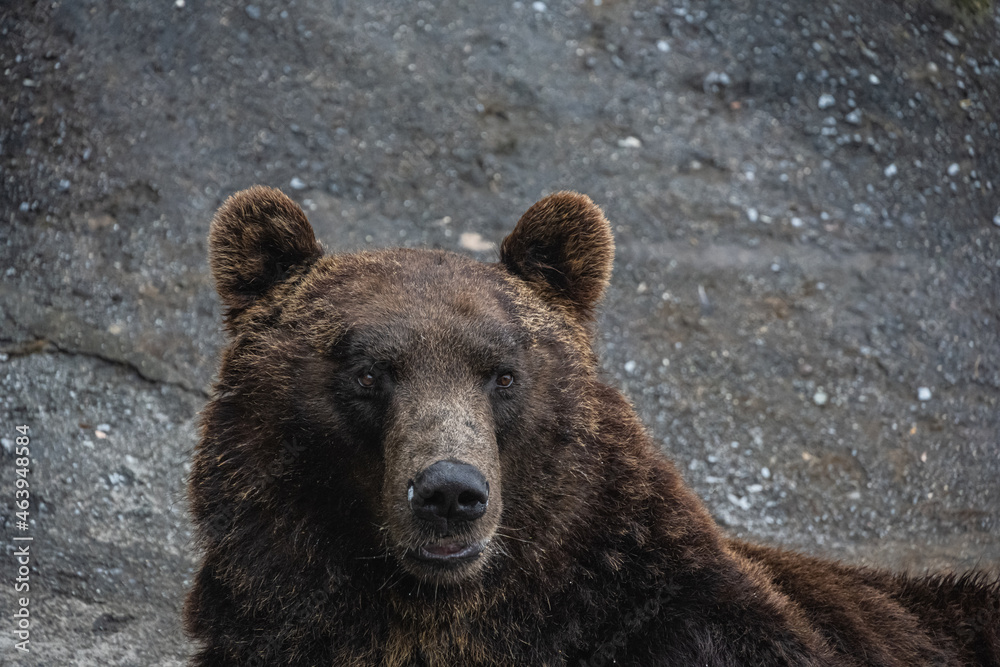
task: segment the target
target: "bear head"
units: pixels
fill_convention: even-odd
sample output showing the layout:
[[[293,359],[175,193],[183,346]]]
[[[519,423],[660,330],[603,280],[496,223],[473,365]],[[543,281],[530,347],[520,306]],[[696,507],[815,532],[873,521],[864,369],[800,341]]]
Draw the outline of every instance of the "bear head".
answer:
[[[307,554],[298,560],[383,569],[443,587],[467,583],[509,558],[529,562],[573,532],[559,506],[581,500],[583,468],[573,467],[599,416],[592,342],[594,309],[607,285],[614,255],[610,228],[600,209],[585,196],[563,192],[544,198],[527,211],[501,245],[499,262],[487,264],[447,251],[395,249],[324,255],[302,210],[280,191],[258,186],[233,195],[216,214],[210,233],[210,265],[224,307],[229,338],[214,396],[203,417],[203,434],[191,479],[192,509],[213,554],[228,546],[253,551],[254,531],[287,531]]]

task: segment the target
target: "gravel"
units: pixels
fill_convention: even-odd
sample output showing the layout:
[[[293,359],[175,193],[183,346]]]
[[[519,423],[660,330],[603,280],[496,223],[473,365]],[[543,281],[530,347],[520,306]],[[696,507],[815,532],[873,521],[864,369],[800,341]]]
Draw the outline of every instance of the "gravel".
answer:
[[[716,518],[734,535],[845,559],[912,569],[1000,567],[1000,457],[996,436],[1000,429],[1000,135],[995,112],[1000,93],[1000,18],[965,21],[942,3],[836,2],[804,10],[792,3],[694,0],[669,4],[551,1],[544,3],[345,3],[300,0],[231,5],[182,2],[8,3],[0,11],[0,270],[0,422],[37,428],[33,478],[38,652],[20,661],[27,665],[181,665],[189,652],[177,618],[195,557],[185,511],[183,478],[221,346],[220,310],[206,266],[206,235],[213,212],[232,191],[257,183],[284,186],[303,204],[329,252],[395,245],[442,248],[494,259],[497,244],[527,207],[545,193],[567,188],[586,192],[604,208],[616,231],[616,268],[596,330],[604,378],[625,391],[658,444],[675,460]],[[0,633],[0,663],[12,653],[10,633]],[[12,533],[10,494],[3,498],[5,535]],[[11,458],[10,430],[0,434],[4,463]],[[11,608],[13,590],[2,587],[0,607]]]

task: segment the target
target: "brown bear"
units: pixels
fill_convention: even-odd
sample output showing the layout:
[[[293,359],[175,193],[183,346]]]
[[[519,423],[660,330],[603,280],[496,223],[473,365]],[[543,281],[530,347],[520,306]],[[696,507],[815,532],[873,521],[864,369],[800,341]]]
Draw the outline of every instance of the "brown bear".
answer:
[[[452,252],[399,249],[324,256],[301,209],[278,190],[256,187],[231,196],[211,223],[210,260],[230,335],[190,476],[190,504],[204,558],[184,610],[187,630],[200,646],[192,665],[424,666],[489,665],[1000,665],[1000,585],[981,574],[910,577],[834,563],[726,538],[668,460],[657,450],[623,395],[599,380],[593,344],[594,311],[608,282],[614,253],[610,228],[600,209],[582,194],[557,193],[531,206],[502,244],[498,263],[484,264]]]

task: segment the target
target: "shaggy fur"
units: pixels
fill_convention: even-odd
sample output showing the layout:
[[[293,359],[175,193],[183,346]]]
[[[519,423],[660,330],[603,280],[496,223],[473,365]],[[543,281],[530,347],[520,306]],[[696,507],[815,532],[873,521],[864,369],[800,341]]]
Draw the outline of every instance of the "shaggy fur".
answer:
[[[502,246],[500,263],[485,265],[446,251],[390,250],[324,257],[300,208],[275,189],[255,188],[230,197],[211,225],[211,262],[230,333],[214,395],[206,409],[188,489],[203,560],[184,609],[187,631],[201,645],[192,665],[452,666],[457,665],[1000,665],[1000,586],[978,574],[916,578],[833,563],[728,539],[650,440],[624,397],[599,381],[592,346],[593,312],[608,282],[614,250],[610,229],[600,210],[585,196],[560,192],[531,207]],[[489,490],[479,516],[442,515],[425,521],[413,504],[413,485],[439,460],[476,469],[474,487]],[[469,475],[447,482],[464,493]]]

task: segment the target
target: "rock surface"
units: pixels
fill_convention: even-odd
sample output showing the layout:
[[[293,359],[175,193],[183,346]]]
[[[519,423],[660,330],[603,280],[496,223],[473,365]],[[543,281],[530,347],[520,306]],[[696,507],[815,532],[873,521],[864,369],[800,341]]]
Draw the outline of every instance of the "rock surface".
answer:
[[[30,665],[181,665],[189,650],[177,619],[193,561],[182,486],[221,340],[219,310],[206,266],[206,233],[213,211],[230,192],[258,182],[283,187],[305,207],[329,251],[396,245],[447,248],[493,259],[497,243],[526,208],[544,193],[569,188],[590,194],[615,224],[618,252],[613,283],[601,320],[600,348],[609,381],[624,388],[656,437],[719,519],[735,534],[855,561],[912,569],[1000,567],[1000,121],[1000,18],[994,13],[972,21],[933,3],[834,2],[810,11],[772,0],[331,3],[314,0],[237,4],[85,1],[9,4],[0,9],[0,391],[4,573],[15,572],[13,536],[32,535],[30,654],[16,653],[10,618],[0,633],[0,662]],[[14,514],[16,424],[31,426],[31,523],[20,532]],[[0,605],[11,610],[17,597],[5,573]]]

